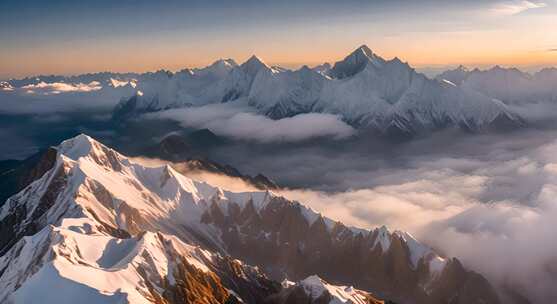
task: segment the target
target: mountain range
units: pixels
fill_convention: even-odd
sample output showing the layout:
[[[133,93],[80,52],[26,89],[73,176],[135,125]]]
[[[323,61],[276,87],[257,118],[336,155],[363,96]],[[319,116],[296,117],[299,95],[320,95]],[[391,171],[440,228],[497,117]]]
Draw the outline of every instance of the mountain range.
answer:
[[[534,74],[525,73],[515,68],[505,68],[496,66],[488,70],[483,70],[475,69],[471,70],[463,66],[460,66],[454,69],[444,72],[437,76],[437,79],[449,81],[458,86],[467,89],[476,91],[490,97],[495,98],[509,104],[520,104],[532,102],[557,102],[557,72],[557,68],[546,68]]]
[[[385,227],[368,230],[351,227],[323,216],[300,203],[279,196],[271,191],[231,192],[180,173],[171,166],[148,166],[129,158],[85,135],[79,135],[49,149],[29,172],[27,186],[7,200],[0,210],[0,303],[190,303],[389,303],[500,303],[496,291],[482,275],[466,269],[456,258],[443,257],[404,231],[391,231]]]
[[[274,119],[279,119],[309,112],[335,114],[354,127],[376,130],[382,133],[412,134],[452,126],[456,126],[472,131],[478,131],[489,127],[520,126],[524,122],[502,102],[474,91],[457,86],[447,81],[432,80],[421,74],[399,59],[385,60],[363,45],[333,66],[325,65],[312,69],[306,66],[294,71],[268,66],[255,55],[239,66],[233,60],[219,60],[207,68],[192,70],[186,69],[166,78],[164,82],[146,86],[144,90],[119,104],[113,113],[117,119],[133,116],[144,113],[174,108],[202,106],[207,104],[229,102],[246,103],[259,113]]]
[[[184,69],[175,73],[163,70],[151,73],[95,73],[68,77],[58,76],[40,76],[2,82],[0,89],[3,93],[21,90],[39,92],[53,84],[57,84],[54,92],[111,92],[101,96],[120,96],[121,100],[113,111],[113,121],[120,122],[148,113],[180,108],[195,107],[221,103],[236,103],[243,109],[277,120],[303,113],[324,113],[336,115],[345,122],[358,129],[371,130],[384,134],[414,134],[450,127],[455,127],[474,132],[489,130],[512,129],[524,126],[528,121],[512,109],[513,104],[556,100],[557,69],[548,68],[532,75],[517,70],[497,67],[487,70],[469,70],[463,67],[444,72],[434,79],[426,77],[398,58],[386,60],[364,45],[333,65],[325,64],[312,68],[304,66],[296,71],[267,65],[255,55],[240,65],[231,59],[221,59],[204,68]]]

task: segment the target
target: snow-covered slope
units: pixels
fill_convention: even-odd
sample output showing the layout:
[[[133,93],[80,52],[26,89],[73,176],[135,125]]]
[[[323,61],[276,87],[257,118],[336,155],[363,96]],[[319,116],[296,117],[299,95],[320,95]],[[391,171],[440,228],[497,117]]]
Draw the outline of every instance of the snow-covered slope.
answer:
[[[0,302],[29,303],[73,303],[77,298],[86,303],[141,303],[178,302],[183,293],[211,297],[220,303],[233,296],[250,303],[260,303],[262,299],[279,291],[274,284],[259,270],[233,258],[239,258],[253,265],[257,265],[272,278],[301,278],[317,274],[381,293],[392,298],[421,303],[440,303],[449,296],[454,298],[472,279],[482,298],[491,299],[490,285],[478,275],[464,270],[456,260],[445,260],[404,232],[389,232],[385,227],[370,231],[347,227],[322,216],[299,203],[289,201],[270,192],[230,192],[179,174],[171,166],[147,167],[131,160],[85,135],[63,141],[56,149],[56,158],[49,170],[19,193],[9,198],[0,211]],[[441,284],[456,273],[462,278],[449,288]],[[58,286],[60,293],[52,293],[49,286]],[[469,295],[464,300],[475,299],[475,295]],[[498,303],[495,298],[486,303]]]
[[[268,280],[255,269],[197,247],[189,233],[199,232],[199,237],[215,237],[210,228],[199,229],[201,213],[212,196],[227,195],[240,202],[252,199],[262,204],[266,194],[225,193],[204,183],[194,182],[176,173],[170,167],[148,168],[132,163],[121,155],[84,135],[63,142],[59,147],[57,160],[51,169],[21,192],[9,199],[0,212],[0,303],[74,303],[79,300],[84,303],[152,303],[159,299],[180,303],[180,295],[184,293],[206,293],[208,297],[220,298],[222,303],[234,294],[243,294],[241,289],[229,291],[219,277],[224,274],[227,279],[242,275],[234,284],[240,286],[243,280],[255,289],[264,287]],[[249,292],[248,298],[258,295]],[[182,285],[187,278],[187,287]],[[53,285],[58,289],[52,293]],[[186,225],[191,229],[180,228]]]
[[[505,68],[498,66],[485,70],[478,70],[480,69],[469,70],[463,67],[447,71],[437,76],[437,79],[450,81],[464,89],[475,91],[490,97],[495,98],[509,104],[521,104],[533,102],[553,102],[557,100],[557,69],[553,68],[546,68],[534,74],[529,74],[521,71],[515,68]]]
[[[178,269],[178,264],[182,262],[179,257],[202,273],[211,273],[205,263],[211,263],[214,257],[210,253],[199,248],[184,244],[176,238],[158,233],[147,232],[128,239],[120,239],[109,235],[105,232],[98,229],[98,223],[85,217],[75,219],[65,219],[57,226],[47,226],[34,235],[26,237],[0,259],[0,267],[4,270],[0,282],[0,303],[75,303],[78,299],[82,303],[151,303],[152,292],[164,289],[164,284],[175,284],[174,272]],[[51,290],[56,285],[56,291]]]

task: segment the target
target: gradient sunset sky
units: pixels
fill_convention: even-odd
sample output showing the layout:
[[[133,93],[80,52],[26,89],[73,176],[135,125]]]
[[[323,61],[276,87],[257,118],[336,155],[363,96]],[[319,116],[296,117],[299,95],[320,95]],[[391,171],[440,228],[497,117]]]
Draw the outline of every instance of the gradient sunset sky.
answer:
[[[463,65],[471,66],[508,65],[525,67],[557,65],[557,0],[529,1],[479,1],[434,1],[310,0],[254,1],[248,0],[226,1],[4,1],[0,2],[0,79],[39,74],[70,74],[101,71],[142,71],[163,69],[176,70],[186,67],[204,66],[219,58],[232,58],[241,63],[252,54],[256,54],[269,64],[281,65],[294,68],[304,64],[312,65],[339,60],[360,45],[367,44],[373,51],[386,58],[398,57],[417,67]]]

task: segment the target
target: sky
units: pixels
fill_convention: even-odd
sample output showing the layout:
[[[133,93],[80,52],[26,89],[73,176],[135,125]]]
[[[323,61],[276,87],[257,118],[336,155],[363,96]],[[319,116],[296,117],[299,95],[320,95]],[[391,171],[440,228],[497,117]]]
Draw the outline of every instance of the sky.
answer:
[[[312,65],[339,60],[360,45],[366,44],[375,52],[386,58],[398,57],[417,67],[442,67],[462,64],[470,66],[486,66],[498,64],[506,66],[533,67],[557,65],[557,31],[551,29],[557,26],[557,0],[493,0],[449,1],[358,0],[336,1],[329,0],[271,1],[266,0],[210,1],[33,1],[1,0],[0,5],[0,79],[41,74],[73,74],[102,71],[142,71],[163,69],[176,70],[186,67],[204,66],[220,58],[232,58],[241,63],[254,53],[270,64],[294,68],[305,64]]]

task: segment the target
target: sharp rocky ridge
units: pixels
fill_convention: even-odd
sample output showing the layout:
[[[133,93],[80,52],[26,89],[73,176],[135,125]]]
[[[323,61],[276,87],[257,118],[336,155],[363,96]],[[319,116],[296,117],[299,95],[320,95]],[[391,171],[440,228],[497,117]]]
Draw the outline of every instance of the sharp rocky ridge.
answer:
[[[322,216],[298,202],[290,201],[269,191],[249,192],[230,192],[181,175],[170,166],[147,167],[133,161],[84,134],[63,142],[55,148],[56,158],[48,162],[50,168],[21,191],[7,200],[0,211],[0,302],[5,303],[101,303],[189,303],[201,299],[211,299],[206,303],[279,303],[293,291],[277,283],[285,279],[302,282],[309,276],[317,275],[325,280],[367,291],[364,301],[340,301],[344,303],[376,303],[377,297],[403,303],[499,303],[493,288],[481,275],[465,269],[457,259],[443,258],[405,232],[389,230],[385,227],[369,230],[352,228]],[[323,281],[329,291],[337,286]],[[51,286],[58,286],[56,292],[52,292]]]

